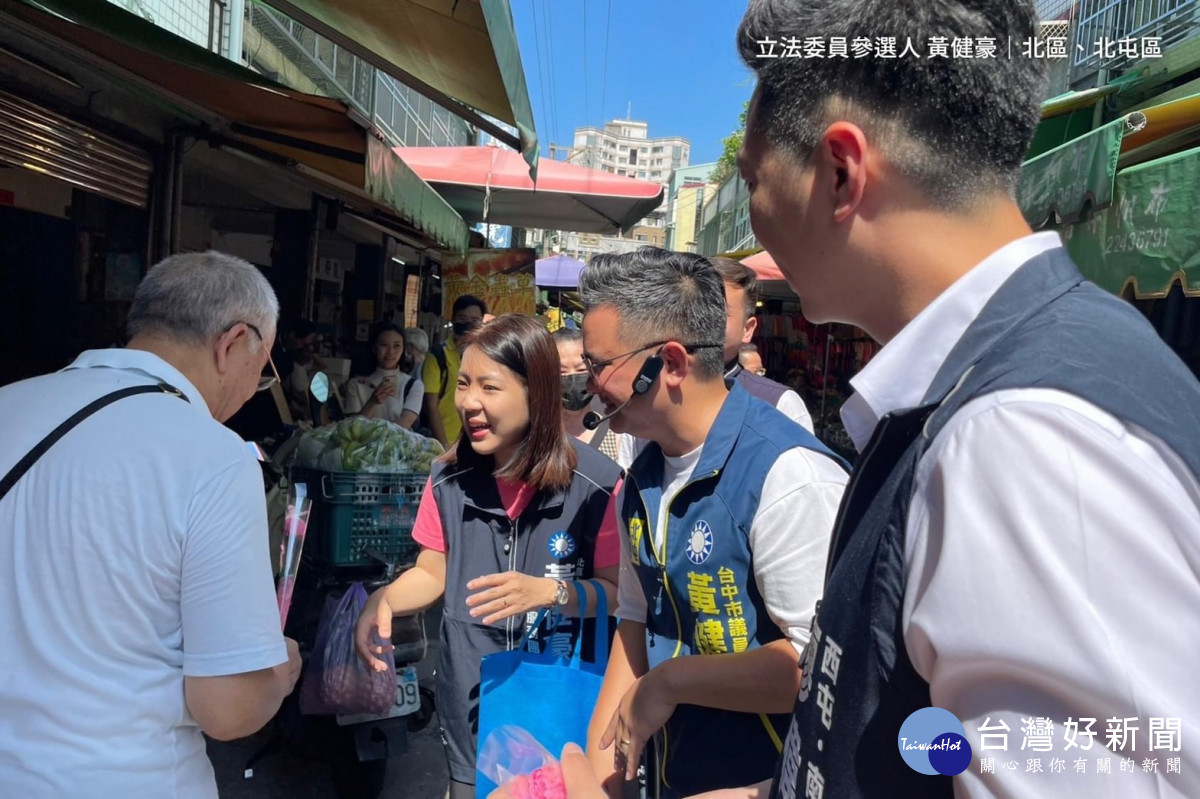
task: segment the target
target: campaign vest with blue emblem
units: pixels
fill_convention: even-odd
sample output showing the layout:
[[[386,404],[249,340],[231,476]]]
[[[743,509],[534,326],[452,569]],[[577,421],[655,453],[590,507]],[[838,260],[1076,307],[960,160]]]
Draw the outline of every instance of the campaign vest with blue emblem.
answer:
[[[562,491],[539,491],[515,521],[509,521],[493,476],[483,469],[467,469],[437,462],[430,477],[446,541],[446,574],[441,631],[443,643],[437,669],[438,714],[442,725],[452,780],[474,785],[481,659],[489,654],[513,649],[519,643],[529,619],[516,618],[494,625],[485,625],[468,615],[466,582],[478,576],[512,571],[566,580],[583,580],[594,576],[593,556],[597,535],[621,471],[612,460],[571,437],[570,442],[578,458],[572,483]],[[530,639],[530,649],[569,654],[581,623],[551,613]],[[584,659],[595,660],[591,648],[593,619],[585,623]]]
[[[782,638],[784,633],[770,620],[755,581],[748,532],[758,509],[763,483],[780,454],[800,446],[841,461],[804,429],[736,384],[728,395],[703,446],[703,451],[690,480],[669,505],[663,553],[654,551],[653,537],[662,497],[663,453],[657,444],[649,444],[632,466],[622,496],[622,513],[629,533],[634,564],[648,601],[647,652],[651,668],[675,656],[742,652]],[[661,732],[661,780],[672,795],[686,795],[763,781],[772,775],[787,724],[787,714],[768,716],[680,704]]]
[[[922,775],[904,764],[896,743],[901,725],[912,712],[931,705],[929,685],[917,674],[907,654],[902,625],[906,525],[918,461],[953,414],[975,398],[1002,390],[1032,388],[1059,390],[1080,397],[1125,422],[1136,424],[1164,441],[1200,476],[1200,384],[1134,307],[1084,280],[1063,249],[1055,249],[1025,263],[994,295],[951,352],[919,406],[884,415],[859,459],[835,526],[826,586],[803,662],[802,687],[771,799],[803,799],[818,785],[826,797],[953,797],[951,777]]]

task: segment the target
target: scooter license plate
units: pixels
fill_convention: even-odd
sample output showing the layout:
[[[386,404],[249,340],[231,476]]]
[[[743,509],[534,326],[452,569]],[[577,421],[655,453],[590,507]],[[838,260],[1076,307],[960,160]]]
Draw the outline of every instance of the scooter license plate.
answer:
[[[338,724],[343,726],[389,718],[407,716],[419,710],[421,702],[416,667],[408,666],[396,673],[397,687],[395,705],[385,714],[339,714],[336,718]]]

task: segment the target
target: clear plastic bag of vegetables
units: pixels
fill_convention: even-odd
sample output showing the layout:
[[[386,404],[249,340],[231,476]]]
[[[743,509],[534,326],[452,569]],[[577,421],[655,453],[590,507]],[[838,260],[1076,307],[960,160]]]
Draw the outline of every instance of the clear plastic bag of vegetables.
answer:
[[[429,472],[433,461],[444,451],[437,441],[412,432],[385,420],[354,417],[312,431],[304,435],[297,450],[297,463],[301,466],[331,471],[374,472]]]

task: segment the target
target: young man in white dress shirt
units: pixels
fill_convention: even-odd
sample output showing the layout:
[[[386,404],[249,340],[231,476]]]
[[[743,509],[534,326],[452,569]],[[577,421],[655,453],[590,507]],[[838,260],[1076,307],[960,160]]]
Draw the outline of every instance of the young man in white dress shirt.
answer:
[[[1055,233],[1032,233],[1014,199],[1024,152],[1039,119],[1043,65],[1004,51],[1037,33],[1032,2],[949,0],[912,5],[869,0],[751,0],[737,37],[742,59],[758,74],[739,168],[749,187],[752,228],[799,296],[810,321],[854,323],[885,346],[853,382],[856,393],[842,410],[845,427],[862,453],[838,517],[825,591],[803,664],[804,679],[778,776],[750,796],[1179,797],[1200,795],[1200,727],[1200,699],[1194,665],[1200,661],[1200,385],[1134,309],[1082,279]],[[911,41],[920,58],[762,59],[763,41],[815,36]],[[926,50],[935,38],[1000,43],[995,58],[939,58]],[[915,734],[904,722],[931,705],[956,716]],[[903,755],[897,738],[913,744]]]

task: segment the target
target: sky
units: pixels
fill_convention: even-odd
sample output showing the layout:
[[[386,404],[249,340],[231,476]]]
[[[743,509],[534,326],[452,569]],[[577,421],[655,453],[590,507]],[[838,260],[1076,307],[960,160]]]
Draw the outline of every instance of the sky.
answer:
[[[650,137],[681,136],[691,140],[691,164],[714,162],[721,153],[721,140],[738,127],[738,117],[753,88],[753,75],[740,63],[734,45],[735,31],[747,4],[740,0],[510,0],[542,155],[549,157],[549,143],[571,146],[574,128],[625,118],[631,102],[633,119],[647,121]],[[607,29],[607,71],[605,66]]]

